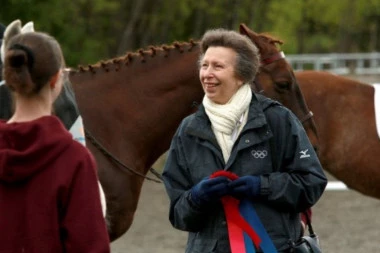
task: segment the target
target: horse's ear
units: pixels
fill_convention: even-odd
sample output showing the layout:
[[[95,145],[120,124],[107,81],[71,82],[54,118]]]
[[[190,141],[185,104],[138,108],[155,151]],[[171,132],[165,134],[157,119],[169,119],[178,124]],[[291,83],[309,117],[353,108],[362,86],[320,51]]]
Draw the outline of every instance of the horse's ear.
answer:
[[[31,21],[27,23],[21,28],[21,33],[34,32],[34,25],[33,21]]]
[[[241,23],[239,27],[239,30],[240,34],[244,35],[249,36],[248,32],[249,34],[248,30],[251,30],[243,23]]]
[[[255,40],[257,40],[259,38],[259,34],[258,34],[251,30],[248,26],[243,23],[241,23],[239,28],[240,34],[248,36],[252,41]]]
[[[4,64],[5,56],[5,49],[10,39],[16,35],[17,35],[21,33],[21,21],[18,19],[8,25],[5,30],[4,33],[3,39],[0,51],[1,55],[1,59]]]
[[[19,20],[15,20],[7,26],[4,32],[4,40],[8,39],[8,40],[14,36],[21,33],[21,21]]]
[[[261,52],[262,46],[262,39],[260,35],[253,31],[247,26],[243,23],[241,24],[240,25],[240,34],[247,36],[259,49]]]

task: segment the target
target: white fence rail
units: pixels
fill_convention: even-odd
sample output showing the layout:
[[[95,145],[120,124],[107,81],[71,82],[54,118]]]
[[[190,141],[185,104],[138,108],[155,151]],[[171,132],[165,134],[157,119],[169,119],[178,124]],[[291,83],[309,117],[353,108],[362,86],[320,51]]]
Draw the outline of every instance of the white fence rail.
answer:
[[[349,190],[348,188],[343,182],[339,181],[329,181],[327,185],[325,190],[328,191],[340,191]]]
[[[342,53],[320,54],[287,55],[286,58],[292,66],[294,70],[323,70],[332,72],[336,74],[342,75],[353,74],[357,75],[372,74],[380,74],[380,52],[374,52],[370,53]]]

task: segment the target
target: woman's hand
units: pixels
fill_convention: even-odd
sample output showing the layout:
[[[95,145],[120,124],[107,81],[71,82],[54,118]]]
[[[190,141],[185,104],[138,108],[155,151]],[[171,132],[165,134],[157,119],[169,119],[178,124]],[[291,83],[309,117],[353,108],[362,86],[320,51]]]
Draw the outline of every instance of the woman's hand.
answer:
[[[228,187],[230,188],[230,195],[238,199],[247,198],[253,198],[259,196],[260,194],[261,181],[259,176],[243,176],[229,183]]]
[[[193,203],[199,207],[203,206],[210,203],[217,201],[222,197],[228,194],[229,190],[228,185],[231,180],[227,178],[222,176],[221,177],[211,178],[204,179],[201,181],[191,189],[191,196],[190,198]]]

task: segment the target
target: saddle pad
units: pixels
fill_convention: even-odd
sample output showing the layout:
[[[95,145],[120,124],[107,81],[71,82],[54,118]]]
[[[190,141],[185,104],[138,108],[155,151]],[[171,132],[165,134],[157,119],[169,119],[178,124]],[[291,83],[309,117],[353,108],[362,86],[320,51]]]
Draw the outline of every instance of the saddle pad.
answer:
[[[85,146],[86,146],[85,140],[85,136],[83,124],[82,117],[79,115],[76,120],[72,125],[69,131],[73,136],[73,138]]]

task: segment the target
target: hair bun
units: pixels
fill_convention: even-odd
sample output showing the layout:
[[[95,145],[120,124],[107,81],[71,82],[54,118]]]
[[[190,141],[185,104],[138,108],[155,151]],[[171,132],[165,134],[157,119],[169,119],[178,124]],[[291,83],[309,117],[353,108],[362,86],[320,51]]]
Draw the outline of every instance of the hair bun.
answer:
[[[15,68],[19,68],[26,64],[26,60],[27,61],[25,53],[18,51],[20,52],[15,52],[11,55],[10,55],[9,59],[9,63],[11,67]]]
[[[13,50],[17,51],[18,50],[22,51],[22,53],[16,53],[15,51],[14,56],[19,59],[14,60],[15,64],[13,66],[11,61],[11,66],[15,68],[16,67],[20,67],[24,64],[27,63],[30,71],[34,64],[34,54],[32,50],[28,47],[17,43],[10,46],[11,47],[7,50]],[[21,59],[17,56],[21,56],[24,58],[22,59]]]

